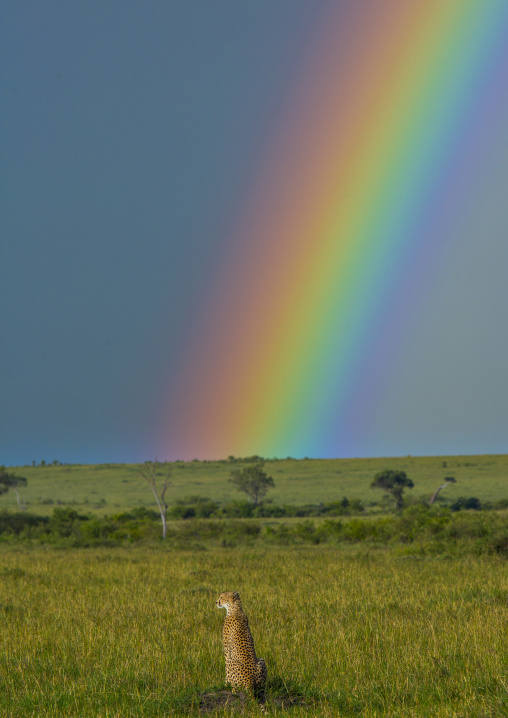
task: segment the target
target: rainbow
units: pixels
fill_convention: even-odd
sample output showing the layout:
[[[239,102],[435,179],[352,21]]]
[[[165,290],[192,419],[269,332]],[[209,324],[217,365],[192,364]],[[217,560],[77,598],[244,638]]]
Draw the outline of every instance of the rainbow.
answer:
[[[206,300],[192,346],[186,347],[181,373],[172,383],[158,453],[172,459],[219,458],[257,454],[269,457],[334,456],[355,453],[348,444],[348,428],[366,395],[382,391],[397,370],[397,352],[429,290],[426,272],[445,261],[449,237],[456,237],[467,223],[468,199],[476,191],[474,173],[481,171],[481,154],[501,129],[493,108],[496,82],[507,66],[508,3],[503,0],[373,0],[367,3],[339,3],[320,17],[303,55],[283,114],[253,175],[252,188],[230,236],[229,252]]]

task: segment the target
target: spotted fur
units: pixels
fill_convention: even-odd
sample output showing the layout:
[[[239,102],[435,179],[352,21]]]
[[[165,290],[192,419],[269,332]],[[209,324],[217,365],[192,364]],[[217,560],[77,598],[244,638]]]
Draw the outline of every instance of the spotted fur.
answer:
[[[244,612],[238,592],[223,592],[216,602],[217,607],[226,609],[227,613],[223,628],[223,641],[225,654],[226,672],[226,682],[234,688],[244,688],[250,692],[257,693],[263,690],[266,682],[267,670],[265,660],[257,658],[247,616]]]

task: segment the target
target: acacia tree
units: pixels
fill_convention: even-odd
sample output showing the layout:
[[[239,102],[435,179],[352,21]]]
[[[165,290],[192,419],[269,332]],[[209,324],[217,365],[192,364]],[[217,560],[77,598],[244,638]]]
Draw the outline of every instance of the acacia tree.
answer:
[[[21,500],[19,492],[19,488],[27,485],[27,479],[24,477],[18,476],[13,473],[9,473],[5,467],[6,466],[0,466],[0,495],[7,492],[10,488],[14,491],[20,510],[24,511],[26,507]]]
[[[403,505],[403,495],[405,488],[413,488],[414,485],[412,480],[408,478],[405,471],[387,470],[376,473],[370,487],[384,490],[394,498],[396,509],[401,509]]]
[[[265,462],[259,462],[255,464],[248,466],[241,470],[236,469],[232,471],[230,480],[238,490],[244,492],[253,502],[255,507],[262,501],[269,488],[276,486],[275,485],[273,478],[267,475],[263,469]]]
[[[456,483],[456,481],[455,477],[449,476],[444,478],[445,483],[437,488],[437,489],[430,500],[430,505],[432,505],[435,501],[440,491],[445,488],[451,483]]]
[[[168,505],[165,497],[167,489],[172,485],[170,479],[172,468],[168,462],[159,462],[157,460],[144,462],[138,470],[138,475],[142,477],[149,485],[154,495],[160,513],[162,525],[162,538],[165,539],[167,534],[167,511]],[[163,477],[157,486],[157,476]]]

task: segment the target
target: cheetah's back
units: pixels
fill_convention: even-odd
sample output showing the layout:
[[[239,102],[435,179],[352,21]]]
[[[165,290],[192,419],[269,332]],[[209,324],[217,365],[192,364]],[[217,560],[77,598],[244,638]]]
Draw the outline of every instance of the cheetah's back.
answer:
[[[230,594],[237,597],[233,602],[232,606],[228,605],[228,611],[223,628],[223,638],[226,667],[226,682],[236,688],[244,688],[256,692],[263,689],[266,683],[267,669],[265,661],[257,658],[247,616],[242,609],[238,594]],[[229,594],[222,594],[217,604],[221,608],[221,597]]]

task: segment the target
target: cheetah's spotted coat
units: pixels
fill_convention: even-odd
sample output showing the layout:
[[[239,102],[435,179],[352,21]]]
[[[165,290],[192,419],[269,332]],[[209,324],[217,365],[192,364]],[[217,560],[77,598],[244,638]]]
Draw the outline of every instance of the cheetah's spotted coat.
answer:
[[[256,693],[263,690],[266,682],[267,670],[265,660],[257,658],[247,616],[244,612],[238,592],[223,592],[216,602],[217,607],[226,609],[227,613],[223,628],[223,638],[226,667],[226,682],[234,688],[243,688]]]

